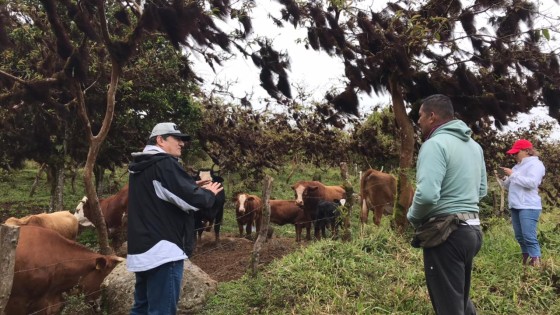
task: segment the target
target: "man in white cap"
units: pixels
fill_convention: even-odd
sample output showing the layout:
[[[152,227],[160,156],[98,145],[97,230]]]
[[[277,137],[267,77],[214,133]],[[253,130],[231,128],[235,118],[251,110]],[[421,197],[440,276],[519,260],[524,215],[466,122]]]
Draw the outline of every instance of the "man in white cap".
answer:
[[[206,183],[201,186],[185,171],[178,161],[186,141],[190,140],[189,136],[180,132],[174,122],[158,123],[153,129],[146,146],[142,152],[133,153],[133,161],[129,166],[128,246],[127,265],[128,270],[136,274],[134,305],[130,314],[176,314],[182,280],[184,260],[191,254],[192,249],[188,245],[193,243],[194,232],[194,211],[211,208],[214,203],[216,194],[223,189],[219,183]]]

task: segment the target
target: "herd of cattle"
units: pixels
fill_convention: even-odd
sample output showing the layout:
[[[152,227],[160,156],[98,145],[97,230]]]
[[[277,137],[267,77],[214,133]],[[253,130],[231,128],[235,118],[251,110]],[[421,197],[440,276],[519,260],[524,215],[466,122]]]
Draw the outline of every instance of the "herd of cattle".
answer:
[[[86,297],[89,302],[94,303],[99,299],[100,285],[103,280],[123,258],[112,255],[101,255],[75,242],[79,226],[91,226],[92,210],[85,196],[79,203],[74,214],[68,211],[31,215],[20,219],[10,218],[3,224],[20,226],[19,242],[17,246],[12,291],[6,307],[6,314],[57,314],[63,306],[63,293],[78,288]],[[318,181],[298,181],[292,187],[295,196],[295,200],[270,200],[270,222],[277,225],[294,224],[296,231],[296,242],[301,241],[303,228],[306,228],[306,240],[311,240],[311,227],[314,226],[314,235],[317,240],[326,237],[326,228],[330,226],[332,234],[336,235],[339,224],[340,209],[344,204],[347,197],[344,188],[340,186],[327,186]],[[392,209],[396,190],[396,179],[391,175],[371,169],[363,173],[360,182],[361,221],[366,224],[369,210],[373,209],[375,213],[374,222],[379,225],[383,212]],[[126,217],[128,209],[128,184],[114,195],[99,201],[111,241],[111,246],[116,250],[122,245],[126,229]],[[233,199],[240,236],[250,236],[254,226],[258,234],[262,225],[263,202],[260,197],[245,193],[238,193]],[[220,227],[222,223],[225,200],[225,192],[218,196],[213,208],[198,212],[196,228],[200,236],[206,225],[214,227],[216,241],[219,241]],[[198,179],[211,179],[215,181],[224,181],[218,176],[208,172],[199,174]]]

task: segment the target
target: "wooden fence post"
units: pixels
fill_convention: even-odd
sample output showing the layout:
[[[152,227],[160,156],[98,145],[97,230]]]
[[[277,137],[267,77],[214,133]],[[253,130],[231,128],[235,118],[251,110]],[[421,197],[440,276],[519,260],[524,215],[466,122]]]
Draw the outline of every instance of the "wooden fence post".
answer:
[[[255,278],[258,273],[258,267],[260,255],[260,251],[264,242],[267,240],[270,218],[270,206],[269,202],[273,178],[267,175],[263,182],[263,208],[262,225],[257,238],[254,245],[250,263],[251,277]]]
[[[340,165],[341,176],[343,181],[343,187],[346,192],[346,202],[343,208],[346,210],[343,214],[343,231],[342,240],[346,241],[350,241],[352,238],[350,225],[350,221],[352,212],[352,208],[354,203],[354,191],[352,183],[349,179],[348,170],[348,166],[346,162],[341,162]]]
[[[9,226],[0,224],[0,253],[2,253],[0,260],[0,268],[2,275],[0,279],[0,314],[4,314],[6,305],[10,296],[13,281],[15,262],[15,254],[19,236],[19,226]]]

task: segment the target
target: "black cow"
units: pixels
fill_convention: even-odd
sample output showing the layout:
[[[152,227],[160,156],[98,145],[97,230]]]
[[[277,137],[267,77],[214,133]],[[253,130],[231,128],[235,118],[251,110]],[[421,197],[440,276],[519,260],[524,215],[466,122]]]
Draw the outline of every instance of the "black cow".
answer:
[[[223,220],[224,207],[226,199],[225,190],[221,190],[216,196],[215,204],[209,209],[202,209],[198,211],[195,211],[195,231],[197,232],[199,241],[204,230],[210,231],[213,224],[214,227],[215,241],[219,243],[219,236],[220,230]],[[196,179],[197,181],[202,180],[210,180],[214,182],[224,183],[224,179],[216,174],[211,170],[199,170]]]
[[[314,221],[315,227],[315,231],[321,231],[322,237],[326,239],[326,227],[330,226],[333,237],[337,235],[338,229],[341,224],[340,218],[340,212],[339,208],[342,204],[340,200],[336,200],[332,202],[324,200],[320,200],[317,205],[316,221]],[[318,233],[316,232],[316,236]]]

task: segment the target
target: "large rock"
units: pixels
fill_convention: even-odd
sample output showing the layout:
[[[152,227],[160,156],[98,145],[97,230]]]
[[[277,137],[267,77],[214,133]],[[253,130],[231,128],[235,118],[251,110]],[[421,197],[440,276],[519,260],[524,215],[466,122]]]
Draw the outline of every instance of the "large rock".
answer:
[[[197,266],[186,259],[182,284],[182,289],[178,309],[178,314],[194,314],[202,309],[210,295],[216,292],[217,288],[217,282],[211,278]],[[103,294],[104,298],[103,302],[109,314],[116,315],[124,315],[129,313],[134,301],[134,296],[135,274],[126,270],[126,263],[122,262],[106,277],[102,284]]]

